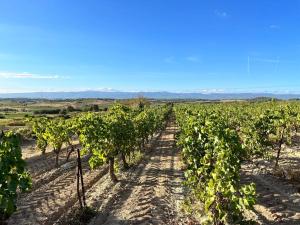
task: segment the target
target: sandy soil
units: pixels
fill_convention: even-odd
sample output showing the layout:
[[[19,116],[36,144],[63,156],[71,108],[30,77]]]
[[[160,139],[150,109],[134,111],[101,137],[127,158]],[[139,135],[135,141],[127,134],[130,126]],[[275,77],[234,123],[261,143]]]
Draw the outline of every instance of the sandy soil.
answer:
[[[242,170],[242,182],[247,183],[253,182],[256,184],[257,192],[257,203],[254,207],[254,211],[247,214],[248,218],[255,220],[260,224],[269,225],[300,225],[300,182],[294,179],[299,177],[295,177],[299,168],[300,153],[297,146],[291,147],[283,150],[279,163],[280,170],[274,173],[274,162],[261,159],[254,160],[254,162],[243,165]]]
[[[69,162],[60,168],[57,176],[53,176],[53,178],[43,182],[43,183],[40,187],[35,189],[28,194],[21,195],[17,203],[18,210],[9,220],[9,224],[47,224],[51,225],[70,207],[74,205],[77,201],[75,170],[74,162]],[[87,163],[87,160],[83,164],[84,169],[83,170],[86,190],[90,188],[107,172],[107,167],[104,167],[98,170],[89,170]]]

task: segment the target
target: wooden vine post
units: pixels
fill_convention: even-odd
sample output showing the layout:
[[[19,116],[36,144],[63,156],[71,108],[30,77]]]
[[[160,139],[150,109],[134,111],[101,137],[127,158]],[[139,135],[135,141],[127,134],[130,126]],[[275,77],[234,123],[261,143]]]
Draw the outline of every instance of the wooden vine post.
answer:
[[[81,150],[77,149],[77,175],[76,173],[77,179],[77,193],[80,206],[80,208],[86,207],[85,189],[84,186],[83,176],[81,160],[80,151]],[[81,185],[81,189],[80,187]]]

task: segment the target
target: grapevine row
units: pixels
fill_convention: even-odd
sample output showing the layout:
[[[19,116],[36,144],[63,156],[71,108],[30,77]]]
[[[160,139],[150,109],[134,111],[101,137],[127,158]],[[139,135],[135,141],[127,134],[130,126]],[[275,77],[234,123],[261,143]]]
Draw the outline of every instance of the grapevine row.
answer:
[[[170,105],[166,105],[143,107],[129,107],[116,103],[106,112],[91,112],[78,114],[69,119],[65,119],[60,117],[56,118],[38,117],[29,118],[27,122],[31,125],[36,141],[37,148],[42,152],[40,153],[45,154],[47,147],[53,150],[56,156],[55,165],[59,166],[59,159],[63,146],[68,146],[69,152],[66,161],[71,154],[77,152],[78,169],[77,170],[77,187],[78,199],[81,205],[86,206],[85,202],[83,178],[80,155],[88,155],[89,159],[89,164],[92,169],[108,163],[110,177],[113,182],[117,182],[118,180],[115,174],[115,161],[120,159],[124,168],[128,168],[127,158],[136,151],[143,151],[144,148],[150,137],[164,129],[171,110]],[[8,218],[16,209],[16,201],[18,191],[27,191],[31,186],[31,179],[25,167],[25,162],[22,157],[19,134],[10,133],[2,133],[0,137],[0,211],[0,223]],[[79,141],[80,150],[73,144],[75,140]]]
[[[186,182],[192,191],[194,198],[202,204],[203,223],[218,225],[223,224],[239,224],[243,219],[243,212],[248,209],[251,209],[256,200],[255,191],[255,185],[251,184],[242,186],[240,183],[240,171],[242,162],[246,160],[250,160],[256,157],[264,157],[274,159],[274,168],[278,169],[281,152],[285,146],[291,144],[292,137],[296,134],[299,125],[299,104],[295,102],[273,102],[253,103],[231,103],[209,104],[180,104],[175,107],[176,120],[180,128],[177,144],[182,148],[183,159],[186,165]],[[276,152],[276,158],[266,157],[275,150]]]

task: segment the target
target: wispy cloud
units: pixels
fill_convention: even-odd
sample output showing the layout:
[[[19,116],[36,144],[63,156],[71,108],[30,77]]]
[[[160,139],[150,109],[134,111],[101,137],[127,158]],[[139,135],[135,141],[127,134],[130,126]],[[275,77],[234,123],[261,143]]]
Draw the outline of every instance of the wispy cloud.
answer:
[[[272,24],[268,27],[271,29],[280,29],[280,26],[275,24]]]
[[[227,12],[219,10],[215,10],[214,13],[215,15],[221,18],[225,18],[229,17],[229,14]]]
[[[21,73],[11,72],[0,72],[0,78],[9,79],[46,79],[50,80],[61,79],[68,79],[71,77],[66,76],[54,75],[50,75],[34,74],[25,72]]]
[[[169,56],[165,58],[164,59],[165,64],[166,63],[171,63],[169,64],[175,63],[175,57],[173,56]]]
[[[194,62],[200,62],[200,59],[198,57],[194,56],[189,56],[185,58],[187,61]]]

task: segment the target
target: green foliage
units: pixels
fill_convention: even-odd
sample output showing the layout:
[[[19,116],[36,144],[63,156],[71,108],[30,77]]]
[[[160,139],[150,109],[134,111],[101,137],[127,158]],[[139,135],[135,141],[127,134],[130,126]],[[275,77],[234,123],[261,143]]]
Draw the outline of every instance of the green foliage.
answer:
[[[108,125],[109,129],[108,130],[108,139],[112,147],[111,151],[112,155],[110,156],[115,156],[121,153],[127,154],[131,149],[129,148],[133,148],[135,144],[135,134],[134,125],[131,119],[131,113],[130,108],[127,107],[119,104],[115,104],[110,108],[108,112],[105,116],[105,120]]]
[[[134,119],[133,118],[136,133],[137,143],[141,151],[141,148],[142,150],[150,134],[153,129],[154,124],[152,119],[150,115],[150,111],[148,110],[144,110],[135,116]]]
[[[187,165],[186,176],[186,183],[193,191],[194,195],[203,205],[203,211],[206,216],[203,223],[210,224],[239,224],[243,219],[242,214],[244,210],[252,207],[255,202],[255,188],[253,184],[241,186],[239,174],[242,160],[246,154],[245,149],[243,149],[240,140],[237,130],[231,128],[231,123],[218,112],[202,110],[195,112],[179,110],[175,110],[181,129],[181,133],[177,142],[182,148],[183,159]]]
[[[58,157],[64,143],[69,143],[69,137],[70,139],[69,132],[70,132],[68,128],[65,120],[61,118],[58,118],[47,121],[46,126],[45,132],[43,133],[43,137],[46,141],[48,145],[52,147],[54,152],[56,155],[56,160],[55,165],[58,166]]]
[[[36,118],[30,118],[26,121],[31,124],[32,130],[35,135],[37,139],[36,144],[37,144],[37,148],[41,150],[43,154],[44,153],[45,153],[47,146],[51,146],[56,155],[56,166],[58,166],[58,156],[64,143],[70,143],[70,139],[73,133],[72,132],[72,127],[70,123],[66,122],[66,120],[62,118],[58,118],[50,119],[46,117],[38,117]]]
[[[107,157],[111,154],[111,150],[112,148],[108,140],[108,126],[105,122],[100,114],[94,113],[84,113],[81,114],[73,120],[73,124],[75,129],[75,133],[78,135],[80,143],[82,147],[82,154],[91,153],[93,154],[89,161],[91,167],[94,168],[100,165],[107,161]]]
[[[60,151],[64,142],[67,142],[68,138],[68,131],[66,128],[65,120],[61,119],[62,118],[58,118],[56,119],[50,120],[46,123],[46,127],[45,131],[43,135],[44,139],[46,140],[49,145],[53,147],[54,151]]]
[[[186,175],[187,180],[186,183],[192,190],[197,199],[202,203],[207,223],[211,224],[235,224],[242,220],[242,213],[244,209],[251,208],[255,201],[255,186],[252,184],[245,186],[239,185],[239,173],[242,161],[262,156],[266,158],[270,156],[273,150],[277,150],[277,154],[275,166],[277,166],[283,146],[292,144],[292,138],[296,133],[299,127],[300,115],[299,116],[300,104],[296,102],[272,101],[268,102],[254,102],[203,104],[180,104],[175,106],[176,120],[180,128],[177,144],[182,148],[183,158],[187,166]]]
[[[166,117],[168,108],[150,108],[144,111],[140,112],[120,104],[116,103],[109,109],[108,113],[83,113],[71,120],[73,125],[71,129],[73,129],[79,138],[82,149],[82,154],[92,153],[88,164],[93,168],[97,167],[109,161],[112,165],[110,167],[110,172],[114,175],[115,164],[114,159],[121,156],[125,168],[127,165],[126,159],[133,153],[141,141],[143,142],[156,131],[159,126],[158,124],[162,124]],[[163,114],[158,116],[154,114]]]
[[[114,168],[115,158],[121,157],[125,168],[127,165],[126,159],[129,158],[130,154],[135,151],[141,142],[145,143],[149,137],[164,127],[166,118],[170,112],[170,107],[164,106],[151,107],[144,109],[129,107],[116,103],[106,113],[94,112],[81,113],[70,119],[66,120],[61,118],[49,119],[43,117],[30,119],[33,131],[37,138],[37,143],[40,148],[45,150],[47,145],[51,146],[57,155],[56,160],[56,165],[58,165],[58,155],[62,147],[63,143],[69,143],[71,146],[71,140],[73,136],[77,136],[82,147],[81,154],[90,154],[89,163],[92,169],[110,161],[110,172],[114,177]]]
[[[16,205],[17,193],[18,190],[23,191],[27,191],[31,186],[31,180],[29,175],[25,169],[25,162],[22,158],[19,137],[15,134],[10,132],[0,136],[0,221],[4,219],[9,217],[16,209]]]
[[[48,144],[46,139],[44,136],[49,119],[45,117],[42,117],[38,118],[31,118],[27,119],[27,123],[28,122],[31,124],[32,130],[35,135],[37,139],[36,144],[38,149],[42,151],[42,153],[45,153],[46,149]]]
[[[35,114],[59,114],[61,110],[59,109],[40,109],[42,110],[36,110],[32,112]]]

